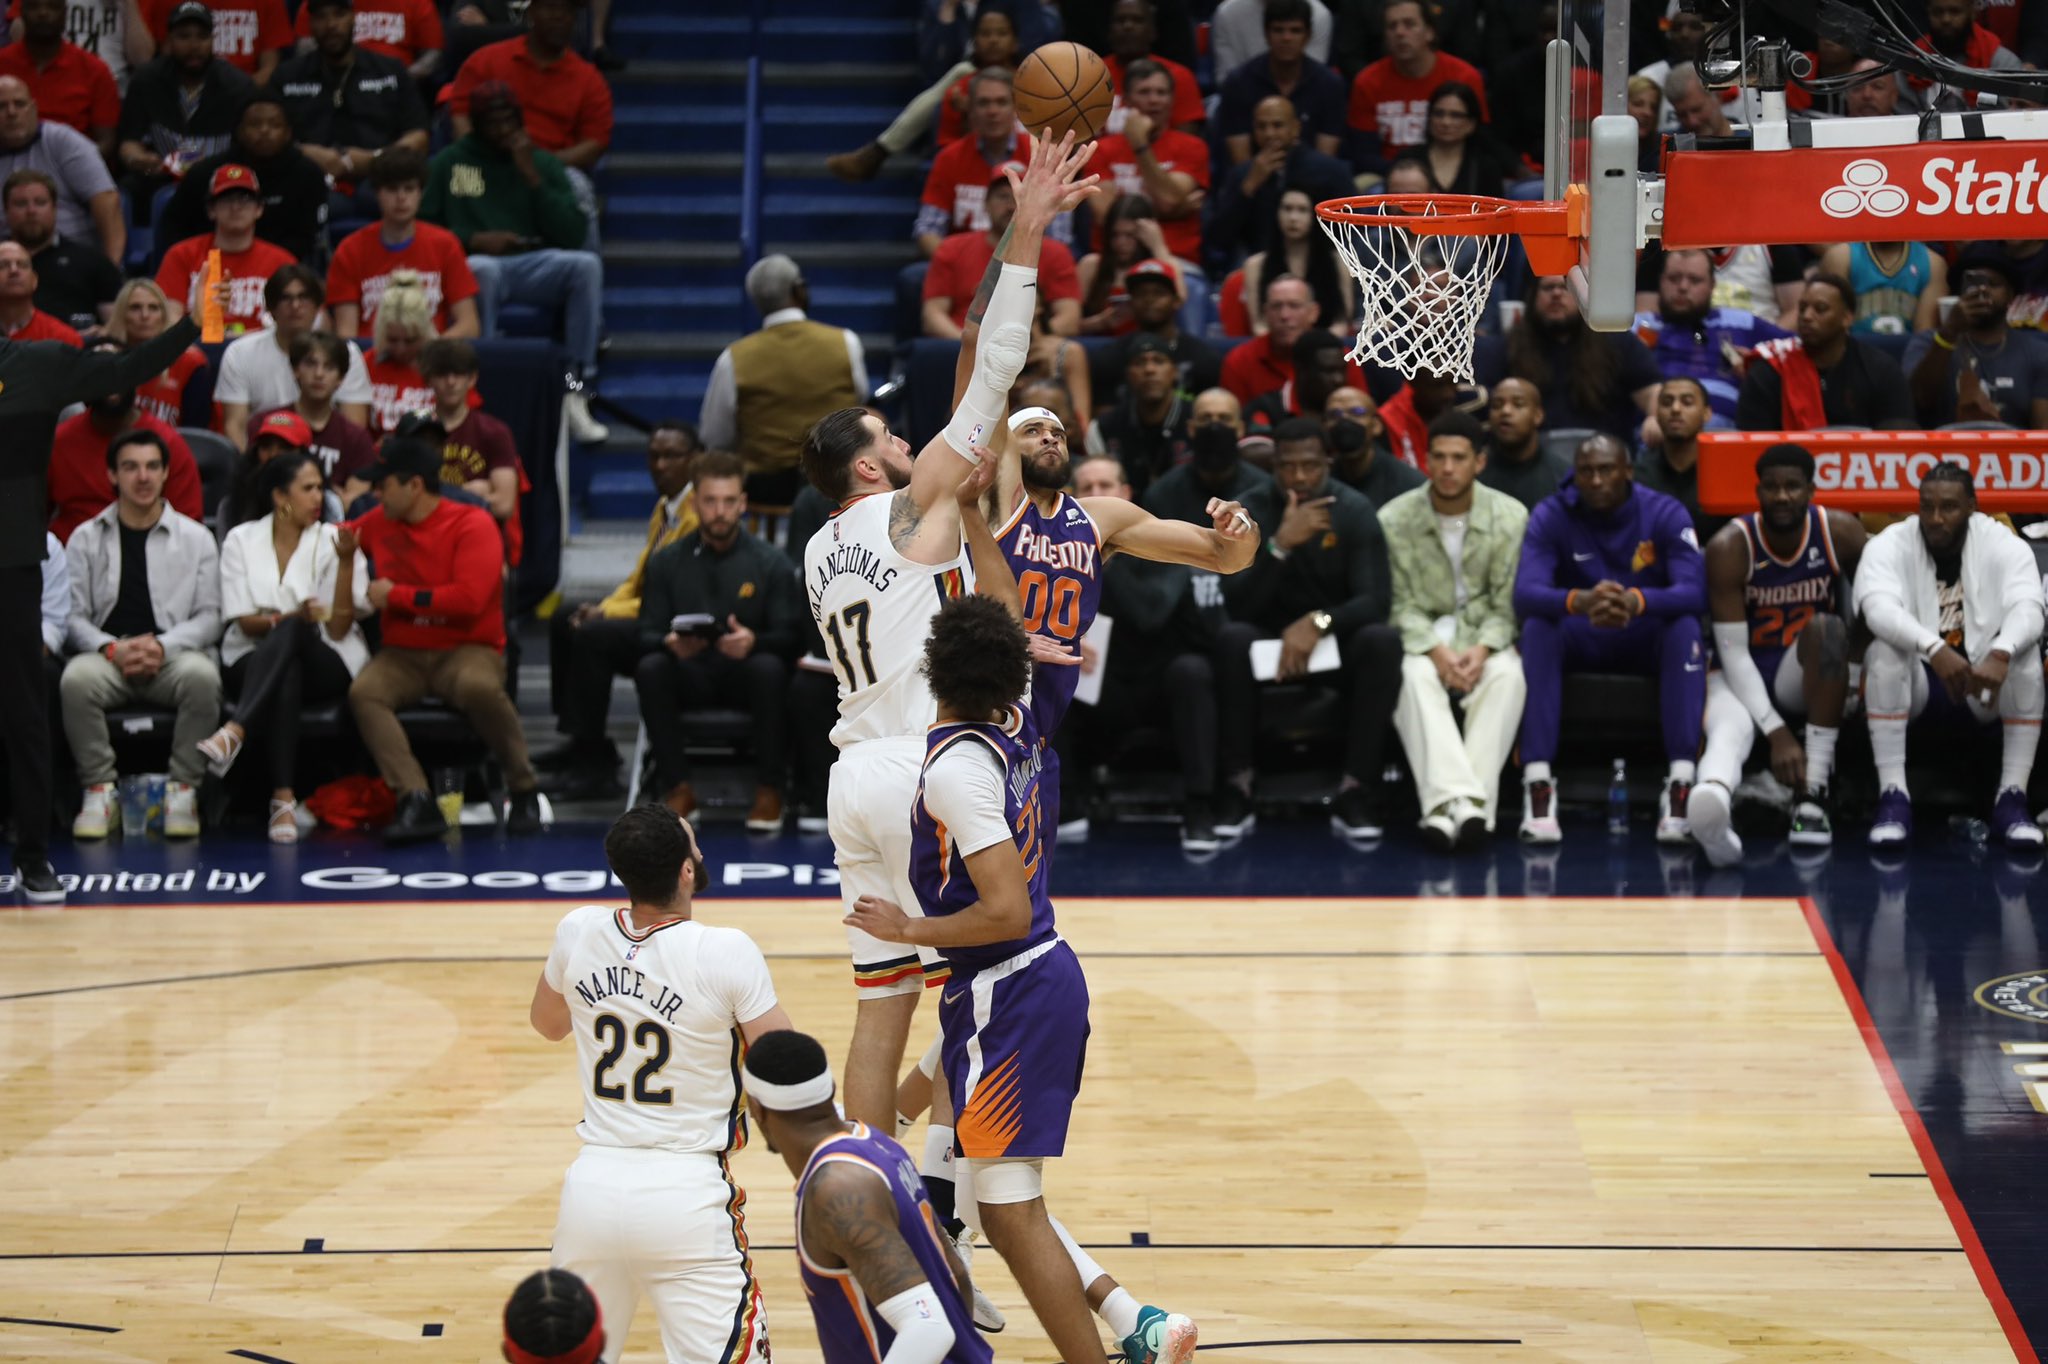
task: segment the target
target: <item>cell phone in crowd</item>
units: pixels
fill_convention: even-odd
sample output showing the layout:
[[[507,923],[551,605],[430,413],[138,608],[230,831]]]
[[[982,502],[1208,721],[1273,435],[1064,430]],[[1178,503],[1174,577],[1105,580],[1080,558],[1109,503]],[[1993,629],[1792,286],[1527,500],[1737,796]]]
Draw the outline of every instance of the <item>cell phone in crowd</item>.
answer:
[[[727,632],[725,624],[707,613],[685,613],[671,617],[670,628],[673,633],[684,636],[694,636],[715,641]]]

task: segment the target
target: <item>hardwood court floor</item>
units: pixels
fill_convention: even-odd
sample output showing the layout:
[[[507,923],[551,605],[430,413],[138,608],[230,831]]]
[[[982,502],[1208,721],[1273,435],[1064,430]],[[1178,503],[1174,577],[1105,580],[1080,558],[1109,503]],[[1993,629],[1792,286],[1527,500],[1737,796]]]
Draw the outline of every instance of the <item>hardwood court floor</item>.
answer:
[[[1237,1364],[1373,1361],[1994,1361],[2014,1358],[1796,903],[1787,900],[1269,900],[1072,900],[1061,911],[1095,995],[1089,1075],[1069,1148],[1048,1185],[1055,1211],[1137,1295],[1196,1315],[1207,1351]],[[236,906],[0,913],[0,1319],[0,1337],[0,1360],[179,1361],[494,1361],[497,1313],[512,1284],[544,1262],[562,1170],[574,1155],[578,1094],[572,1050],[540,1042],[524,1020],[533,981],[563,904]],[[841,1055],[852,1012],[832,901],[707,901],[703,917],[754,933],[794,1019]],[[787,1172],[758,1144],[737,1157],[778,1361],[818,1358],[792,1265]],[[996,1342],[1001,1361],[1051,1359],[1014,1285],[985,1250],[977,1268],[1013,1324]],[[655,1359],[644,1309],[626,1358]]]

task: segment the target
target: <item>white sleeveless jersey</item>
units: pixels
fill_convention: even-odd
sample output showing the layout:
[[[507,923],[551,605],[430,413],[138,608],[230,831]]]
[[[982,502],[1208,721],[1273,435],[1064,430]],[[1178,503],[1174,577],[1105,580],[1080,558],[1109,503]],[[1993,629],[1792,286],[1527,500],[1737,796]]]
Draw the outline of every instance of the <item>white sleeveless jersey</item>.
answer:
[[[544,977],[568,1002],[584,1098],[584,1117],[577,1130],[585,1143],[713,1155],[738,1149],[746,1139],[739,1079],[743,1043],[737,1025],[775,1008],[776,998],[763,955],[742,931],[681,920],[644,931],[634,927],[626,910],[596,905],[575,909],[560,921]]]
[[[807,598],[838,680],[840,718],[830,737],[842,749],[865,740],[890,737],[923,737],[937,710],[920,667],[931,620],[945,601],[973,590],[972,572],[964,541],[951,559],[940,565],[917,564],[893,549],[887,528],[893,493],[886,491],[862,496],[844,507],[813,535],[805,549],[804,576]]]

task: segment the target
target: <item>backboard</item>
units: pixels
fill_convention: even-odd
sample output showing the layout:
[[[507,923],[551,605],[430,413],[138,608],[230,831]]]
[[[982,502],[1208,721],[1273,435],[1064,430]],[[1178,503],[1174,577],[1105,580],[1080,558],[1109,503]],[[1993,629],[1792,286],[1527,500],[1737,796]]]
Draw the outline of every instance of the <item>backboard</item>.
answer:
[[[1570,278],[1589,326],[1602,331],[1626,330],[1635,315],[1635,257],[1643,238],[1643,220],[1653,211],[1639,190],[1638,126],[1627,110],[1631,6],[1624,0],[1560,0],[1558,33],[1546,52],[1546,122],[1550,138],[1545,160],[1545,199],[1562,200],[1569,186],[1581,186],[1587,197],[1586,235]]]

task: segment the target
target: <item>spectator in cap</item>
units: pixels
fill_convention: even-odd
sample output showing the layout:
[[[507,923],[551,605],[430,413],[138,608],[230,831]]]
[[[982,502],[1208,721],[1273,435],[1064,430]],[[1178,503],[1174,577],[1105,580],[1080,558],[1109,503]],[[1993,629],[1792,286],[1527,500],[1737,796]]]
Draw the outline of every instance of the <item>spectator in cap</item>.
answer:
[[[808,318],[808,290],[796,261],[775,253],[758,260],[745,277],[746,294],[763,319],[760,330],[729,345],[716,359],[701,407],[698,426],[704,448],[734,450],[747,462],[746,494],[756,509],[788,509],[804,480],[797,461],[807,430],[827,413],[866,402],[869,392],[863,347],[854,332]]]
[[[259,89],[268,83],[294,39],[292,24],[284,0],[206,0],[214,22],[213,55],[249,77]],[[154,40],[160,47],[168,41],[169,20],[174,7],[159,0],[145,10]]]
[[[214,420],[205,352],[197,345],[188,346],[166,371],[140,385],[135,392],[139,409],[172,427],[209,428]],[[153,340],[172,324],[173,314],[162,289],[152,279],[138,278],[121,285],[105,327],[105,335],[129,350]]]
[[[535,145],[553,154],[565,168],[589,225],[583,247],[596,251],[596,202],[590,174],[610,145],[613,128],[613,108],[610,87],[600,72],[572,49],[582,0],[535,0],[526,9],[527,34],[477,48],[462,65],[451,85],[452,131],[459,139],[471,131],[474,114],[469,102],[478,86],[496,81],[510,85],[525,116],[525,125]]]
[[[268,515],[269,498],[262,484],[267,463],[285,454],[300,452],[318,457],[314,430],[295,410],[284,409],[267,412],[253,425],[249,448],[238,463],[235,476],[214,513],[216,525],[223,530]],[[323,501],[321,520],[338,524],[343,518],[343,503],[330,482]]]
[[[53,179],[42,171],[26,168],[12,172],[0,186],[0,209],[4,209],[8,236],[27,250],[38,279],[34,305],[79,331],[97,328],[107,319],[115,296],[122,287],[123,271],[90,243],[60,239],[57,230],[57,188]]]
[[[1014,192],[1004,171],[1011,168],[1022,174],[1022,162],[1005,162],[988,182],[984,206],[989,224],[983,231],[955,231],[941,241],[924,276],[921,318],[924,335],[958,341],[963,334],[968,308],[1015,210]],[[1064,335],[1076,334],[1080,317],[1080,290],[1071,253],[1065,245],[1047,238],[1042,249],[1037,286],[1041,294],[1054,300],[1053,330]]]
[[[116,130],[121,110],[121,95],[107,61],[66,38],[67,5],[64,0],[23,0],[18,9],[21,26],[20,40],[0,48],[0,75],[17,77],[26,84],[44,117],[84,134],[110,159],[115,149]]]
[[[196,308],[211,252],[219,250],[223,275],[230,283],[231,302],[224,311],[225,335],[234,339],[272,324],[264,305],[267,282],[274,272],[296,262],[285,250],[257,236],[256,227],[264,211],[260,187],[253,170],[231,162],[214,170],[209,183],[209,215],[214,225],[212,233],[178,242],[165,254],[156,279],[171,302],[174,318]]]
[[[282,95],[275,88],[257,87],[243,100],[228,147],[192,165],[163,209],[156,228],[159,239],[173,243],[207,231],[210,190],[215,172],[228,163],[243,165],[256,175],[264,211],[256,223],[256,234],[304,263],[324,262],[327,253],[328,189],[326,174],[297,146]]]
[[[1152,480],[1190,457],[1187,396],[1180,390],[1179,375],[1171,350],[1159,337],[1147,332],[1136,332],[1124,344],[1125,368],[1121,397],[1115,406],[1102,412],[1088,427],[1085,444],[1088,455],[1118,459],[1127,475],[1133,501],[1141,497]]]
[[[471,91],[471,130],[436,155],[429,167],[420,216],[451,231],[463,248],[478,286],[479,327],[484,336],[496,335],[500,310],[509,303],[557,310],[577,386],[567,400],[582,415],[570,417],[579,439],[595,443],[609,436],[589,415],[587,388],[595,383],[604,271],[596,252],[582,249],[588,225],[561,161],[529,137],[518,98],[510,84],[490,80]]]
[[[1076,271],[1081,294],[1078,334],[1120,336],[1134,329],[1126,288],[1126,272],[1143,259],[1171,259],[1150,200],[1141,193],[1127,193],[1106,204],[1099,212],[1098,248],[1081,258]]]
[[[181,0],[170,10],[163,52],[135,72],[126,90],[119,127],[118,163],[133,199],[145,204],[158,189],[181,178],[194,163],[227,148],[244,101],[254,88],[250,77],[213,54],[214,17],[200,0]]]
[[[1902,362],[1922,425],[1932,428],[1954,422],[1998,422],[2029,429],[2048,428],[2048,333],[2008,327],[2008,311],[2019,283],[2017,269],[1994,244],[1981,244],[1964,250],[1955,267],[1958,303],[1935,329],[1914,334]]]
[[[341,700],[370,657],[359,619],[369,614],[369,568],[352,532],[323,520],[330,494],[318,460],[309,452],[310,434],[296,415],[274,413],[259,427],[254,445],[259,461],[250,490],[268,509],[228,530],[220,552],[221,609],[226,625],[221,648],[225,692],[238,700],[235,717],[197,745],[212,773],[224,776],[251,741],[263,746],[271,789],[267,835],[273,844],[298,841],[295,769],[303,709]]]
[[[359,48],[354,39],[357,17],[350,0],[305,0],[298,17],[312,43],[312,49],[282,60],[269,85],[284,96],[291,123],[305,154],[335,181],[334,208],[368,216],[377,209],[373,197],[363,191],[379,153],[404,148],[424,158],[430,146],[427,108],[405,60],[381,52],[369,39]]]
[[[23,168],[39,170],[50,176],[58,189],[57,217],[59,234],[77,241],[93,241],[115,265],[123,263],[128,233],[119,193],[108,171],[106,161],[90,138],[63,124],[43,121],[27,84],[17,77],[0,75],[0,180]]]
[[[377,569],[366,596],[382,617],[382,648],[349,687],[357,727],[399,805],[385,836],[392,842],[422,841],[448,829],[396,713],[431,694],[463,713],[491,749],[505,772],[511,795],[504,828],[514,835],[532,834],[541,828],[538,787],[515,706],[505,687],[502,541],[488,510],[441,497],[442,452],[417,437],[388,437],[377,462],[365,473],[381,504],[350,524]]]
[[[74,530],[114,500],[114,490],[107,476],[106,454],[110,441],[132,429],[147,431],[163,444],[165,452],[164,499],[181,514],[196,522],[205,520],[202,484],[192,452],[174,428],[138,407],[135,390],[129,389],[88,399],[81,410],[58,425],[54,434],[48,478],[49,526],[67,544]],[[91,351],[120,352],[124,345],[110,339],[96,342]]]
[[[1133,333],[1108,346],[1090,351],[1094,391],[1109,398],[1119,393],[1129,358],[1129,347],[1136,335],[1149,335],[1163,344],[1177,367],[1180,392],[1191,394],[1215,386],[1220,374],[1220,356],[1205,341],[1179,327],[1179,311],[1186,301],[1180,267],[1172,261],[1149,256],[1133,264],[1125,273],[1125,288]]]

